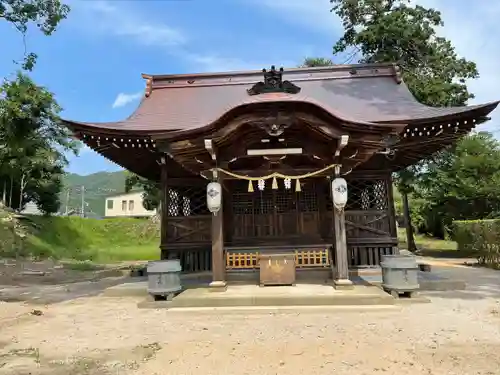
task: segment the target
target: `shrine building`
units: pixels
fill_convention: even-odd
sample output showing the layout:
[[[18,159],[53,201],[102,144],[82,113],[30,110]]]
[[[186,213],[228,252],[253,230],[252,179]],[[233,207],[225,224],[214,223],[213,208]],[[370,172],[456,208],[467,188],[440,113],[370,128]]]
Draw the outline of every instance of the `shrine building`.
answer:
[[[124,121],[101,123],[63,120],[79,140],[103,156],[137,175],[158,182],[162,192],[161,215],[161,259],[180,259],[183,272],[213,272],[213,285],[224,286],[231,275],[258,273],[260,257],[277,251],[292,257],[298,274],[322,269],[332,275],[336,286],[349,285],[349,268],[379,265],[382,255],[398,254],[398,245],[393,194],[392,174],[451,144],[486,119],[499,102],[459,107],[435,108],[418,103],[402,80],[399,68],[393,64],[368,64],[324,67],[217,73],[171,75],[142,75],[146,82],[144,97],[135,112]],[[348,201],[334,204],[335,189]]]

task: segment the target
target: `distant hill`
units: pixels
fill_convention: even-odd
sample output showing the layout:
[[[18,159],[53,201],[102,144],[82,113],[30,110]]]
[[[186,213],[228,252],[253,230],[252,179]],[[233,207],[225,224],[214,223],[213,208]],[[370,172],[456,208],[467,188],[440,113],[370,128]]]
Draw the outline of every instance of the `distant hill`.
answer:
[[[105,208],[105,197],[117,194],[124,192],[126,175],[126,171],[119,171],[117,172],[100,172],[84,176],[71,173],[65,175],[64,180],[65,189],[61,193],[61,206],[60,211],[64,213],[66,210],[66,202],[69,210],[80,210],[82,201],[82,186],[84,186],[84,199],[86,203],[85,212],[93,216],[103,216]]]

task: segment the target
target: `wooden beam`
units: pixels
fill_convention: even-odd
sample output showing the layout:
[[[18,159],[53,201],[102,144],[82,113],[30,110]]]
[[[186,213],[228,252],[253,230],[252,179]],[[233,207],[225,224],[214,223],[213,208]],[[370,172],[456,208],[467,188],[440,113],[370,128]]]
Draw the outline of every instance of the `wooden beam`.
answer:
[[[335,157],[339,157],[342,150],[344,148],[347,146],[349,139],[349,135],[342,135],[339,141],[338,140],[338,145],[336,150],[335,153]]]
[[[205,149],[207,150],[210,155],[212,160],[215,161],[217,158],[216,154],[215,147],[213,144],[213,143],[212,139],[205,139],[204,142]]]

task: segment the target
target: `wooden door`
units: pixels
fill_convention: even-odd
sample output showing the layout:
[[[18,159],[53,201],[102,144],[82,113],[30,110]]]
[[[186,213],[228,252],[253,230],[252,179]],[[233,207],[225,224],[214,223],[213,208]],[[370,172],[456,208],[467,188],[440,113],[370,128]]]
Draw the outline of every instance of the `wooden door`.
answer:
[[[319,237],[320,225],[317,195],[312,182],[304,185],[301,192],[296,192],[293,185],[291,189],[286,189],[281,181],[277,190],[267,186],[264,190],[255,192],[235,191],[233,195],[234,223],[233,238],[238,239],[248,238],[282,240],[287,243],[292,238],[299,239],[304,236]]]

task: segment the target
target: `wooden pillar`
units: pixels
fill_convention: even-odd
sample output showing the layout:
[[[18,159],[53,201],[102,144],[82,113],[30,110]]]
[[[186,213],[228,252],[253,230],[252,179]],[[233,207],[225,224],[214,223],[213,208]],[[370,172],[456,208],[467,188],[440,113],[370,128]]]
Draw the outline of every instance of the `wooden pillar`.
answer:
[[[335,238],[336,271],[334,278],[334,285],[336,289],[351,289],[353,285],[349,278],[349,272],[347,252],[346,230],[345,225],[345,213],[343,208],[339,209],[334,205],[332,210],[333,212],[334,232]]]
[[[393,193],[393,184],[392,175],[393,174],[389,173],[386,180],[387,192],[387,199],[389,218],[389,223],[390,235],[397,240],[398,235],[397,232],[395,205]],[[398,246],[393,246],[392,250],[392,254],[399,254],[399,250]]]
[[[227,287],[225,271],[224,250],[224,222],[223,205],[225,191],[222,189],[222,202],[220,210],[216,214],[212,214],[212,225],[211,229],[212,245],[212,281],[210,284],[211,290],[216,291],[225,291]],[[221,173],[218,173],[215,180],[220,183],[222,188],[223,182]]]
[[[168,180],[167,157],[162,155],[160,167],[160,186],[161,190],[160,213],[160,241],[161,259],[163,260],[170,259],[173,254],[169,254],[168,249],[167,243],[168,233],[168,206],[169,208]]]
[[[396,218],[394,201],[393,192],[393,185],[392,176],[390,173],[386,178],[386,184],[387,188],[386,192],[387,204],[389,215],[389,229],[391,237],[397,237],[397,233]]]

